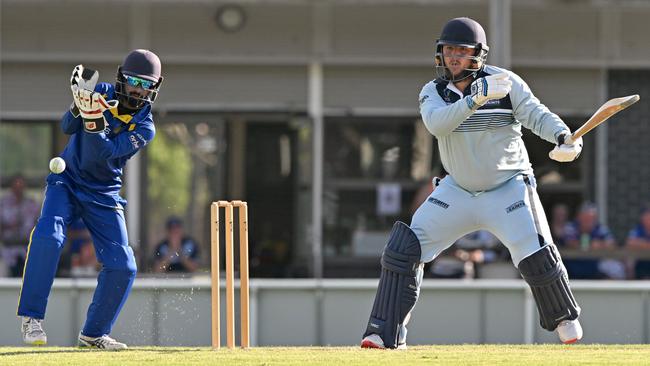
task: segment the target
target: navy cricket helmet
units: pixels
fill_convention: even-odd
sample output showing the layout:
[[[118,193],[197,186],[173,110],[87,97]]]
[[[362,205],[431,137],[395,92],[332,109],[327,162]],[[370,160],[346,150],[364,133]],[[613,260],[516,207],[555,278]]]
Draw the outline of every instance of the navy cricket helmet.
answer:
[[[437,76],[442,79],[454,82],[459,81],[471,76],[475,77],[482,68],[485,63],[489,49],[484,29],[479,23],[472,19],[465,17],[451,19],[443,28],[440,37],[436,42],[435,64]],[[443,54],[443,45],[449,45],[466,47],[475,49],[474,55],[468,57],[472,62],[469,68],[465,69],[459,76],[453,76],[445,64]]]
[[[130,52],[119,67],[117,72],[116,93],[121,106],[133,110],[138,110],[149,104],[153,103],[157,97],[163,78],[161,74],[161,63],[159,57],[151,51],[143,49],[137,49]],[[138,92],[127,93],[126,89],[126,85],[136,88]]]

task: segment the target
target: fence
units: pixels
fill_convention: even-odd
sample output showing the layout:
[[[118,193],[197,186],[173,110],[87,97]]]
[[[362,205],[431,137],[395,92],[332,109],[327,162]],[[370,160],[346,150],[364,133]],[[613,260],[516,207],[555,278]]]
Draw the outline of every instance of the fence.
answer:
[[[408,344],[508,343],[557,343],[557,336],[540,328],[533,299],[524,282],[519,280],[424,280],[420,298],[409,327]],[[252,346],[295,345],[358,345],[366,324],[377,284],[377,280],[334,279],[322,280],[304,279],[278,280],[252,279],[250,283],[251,297],[251,342]],[[184,279],[147,278],[136,280],[130,297],[112,333],[114,337],[131,345],[206,346],[210,345],[210,282],[208,276]],[[585,332],[584,343],[648,343],[650,333],[650,281],[572,281],[575,294],[583,310],[581,318]],[[65,346],[75,344],[96,284],[95,280],[56,279],[51,293],[45,323],[49,344]],[[20,287],[20,279],[0,279],[0,345],[21,345],[19,323],[15,310]]]

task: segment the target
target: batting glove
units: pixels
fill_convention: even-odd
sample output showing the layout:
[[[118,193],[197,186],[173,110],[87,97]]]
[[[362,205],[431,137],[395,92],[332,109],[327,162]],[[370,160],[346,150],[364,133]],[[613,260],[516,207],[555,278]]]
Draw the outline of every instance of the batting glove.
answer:
[[[102,95],[93,91],[79,88],[73,85],[72,88],[73,97],[77,106],[84,123],[84,128],[87,132],[96,133],[102,132],[106,128],[107,123],[102,113],[108,109],[117,107],[118,101],[114,100],[110,101],[106,101]]]
[[[470,109],[477,109],[481,106],[485,105],[489,100],[497,100],[506,96],[511,90],[512,83],[507,73],[500,73],[476,79],[471,85],[471,94],[468,103]]]
[[[583,145],[583,140],[581,136],[570,144],[567,144],[565,141],[570,134],[565,132],[558,136],[558,144],[553,150],[549,152],[549,157],[554,160],[560,162],[569,162],[573,161],[577,159],[581,153]]]

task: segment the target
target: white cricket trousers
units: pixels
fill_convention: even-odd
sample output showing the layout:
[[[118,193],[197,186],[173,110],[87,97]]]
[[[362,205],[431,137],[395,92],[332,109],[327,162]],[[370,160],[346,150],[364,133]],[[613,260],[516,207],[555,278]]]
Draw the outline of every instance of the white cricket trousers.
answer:
[[[495,189],[477,194],[471,193],[459,187],[450,175],[441,180],[433,192],[414,214],[410,226],[419,239],[422,250],[421,260],[425,263],[432,260],[461,237],[476,230],[487,230],[496,236],[509,250],[514,265],[517,266],[521,260],[541,249],[544,245],[552,243],[550,229],[536,190],[536,183],[533,175],[519,174]]]

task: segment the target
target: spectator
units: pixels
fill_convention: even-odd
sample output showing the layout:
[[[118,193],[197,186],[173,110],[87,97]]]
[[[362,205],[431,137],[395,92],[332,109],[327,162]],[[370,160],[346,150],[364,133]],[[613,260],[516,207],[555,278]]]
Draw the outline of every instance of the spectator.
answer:
[[[24,265],[28,243],[30,238],[30,234],[38,218],[39,212],[39,207],[35,200],[30,198],[25,195],[25,180],[20,174],[12,178],[10,190],[5,196],[0,199],[0,245],[0,255],[5,265],[8,269],[9,275],[13,277],[21,277]]]
[[[476,278],[476,266],[480,264],[492,262],[500,258],[500,255],[496,248],[500,243],[496,237],[486,230],[479,230],[464,236],[458,240],[455,244],[456,249],[436,259],[432,264],[429,271],[433,278]]]
[[[199,266],[198,257],[199,259],[199,247],[195,241],[190,237],[185,235],[183,224],[180,218],[172,216],[167,220],[166,227],[166,237],[162,242],[157,245],[155,253],[155,265],[154,270],[157,272],[195,272]]]
[[[553,206],[552,211],[550,224],[551,234],[555,244],[560,247],[564,245],[565,232],[567,225],[569,221],[569,210],[566,204],[561,203]]]
[[[254,247],[250,265],[251,267],[251,275],[255,277],[274,278],[286,277],[288,272],[290,260],[289,253],[289,239],[286,232],[277,232],[278,228],[273,226],[268,222],[262,224],[262,233],[261,238]]]
[[[565,247],[585,251],[594,249],[598,250],[607,249],[615,249],[617,246],[613,236],[609,229],[598,221],[598,213],[596,205],[590,202],[586,202],[581,207],[575,221],[571,222],[566,226],[563,240]],[[621,261],[609,259],[568,259],[564,261],[570,277],[584,279],[625,279],[625,267]]]
[[[76,277],[72,272],[72,259],[79,252],[79,248],[81,247],[83,242],[88,241],[92,244],[91,236],[86,226],[81,218],[77,218],[66,226],[66,241],[64,245],[64,250],[61,255],[60,263],[57,269],[56,277]]]
[[[627,248],[635,250],[650,250],[650,203],[642,209],[638,224],[629,232],[626,243]],[[640,279],[646,279],[650,278],[650,260],[640,260],[635,263],[634,270],[635,278]]]
[[[97,276],[99,264],[96,258],[94,250],[94,246],[90,237],[87,237],[74,241],[71,250],[71,266],[70,273],[71,277],[89,277],[93,278]]]

